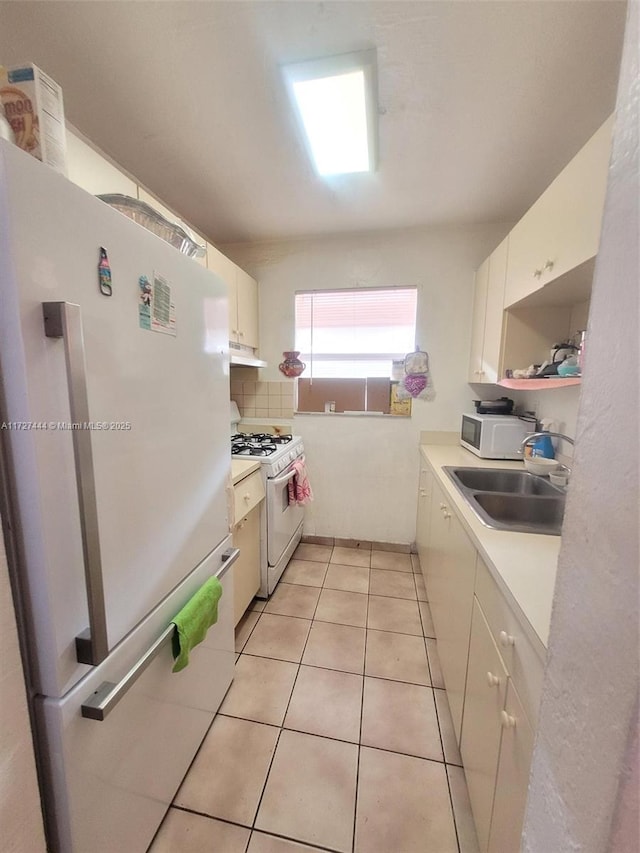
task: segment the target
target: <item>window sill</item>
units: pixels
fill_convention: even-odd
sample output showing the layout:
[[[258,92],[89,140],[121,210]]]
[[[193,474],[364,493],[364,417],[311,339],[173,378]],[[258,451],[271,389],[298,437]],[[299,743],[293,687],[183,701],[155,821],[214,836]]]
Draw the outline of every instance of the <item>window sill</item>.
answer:
[[[411,415],[403,415],[391,414],[379,412],[360,411],[350,412],[312,412],[294,411],[294,417],[303,416],[305,417],[310,416],[332,418],[361,418],[365,417],[378,418],[382,418],[398,420],[403,420],[411,419]]]

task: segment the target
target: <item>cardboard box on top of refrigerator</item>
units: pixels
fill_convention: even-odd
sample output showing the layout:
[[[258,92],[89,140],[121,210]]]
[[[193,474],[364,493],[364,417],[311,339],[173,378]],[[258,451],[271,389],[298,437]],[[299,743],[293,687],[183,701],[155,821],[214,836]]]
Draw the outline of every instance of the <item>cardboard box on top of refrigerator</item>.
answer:
[[[66,157],[66,135],[62,88],[39,68],[32,63],[9,67],[0,67],[0,100],[7,120],[12,128],[16,145],[66,176],[67,172]]]

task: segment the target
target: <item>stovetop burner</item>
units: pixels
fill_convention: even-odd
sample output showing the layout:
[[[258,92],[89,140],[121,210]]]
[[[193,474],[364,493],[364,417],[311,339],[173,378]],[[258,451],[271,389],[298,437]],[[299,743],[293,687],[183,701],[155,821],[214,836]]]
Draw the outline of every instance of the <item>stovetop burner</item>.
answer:
[[[232,447],[231,451],[232,455],[240,455],[267,456],[277,451],[277,447],[274,445],[259,445],[236,442]]]
[[[271,455],[277,451],[279,445],[288,444],[292,439],[292,435],[277,435],[261,433],[237,433],[231,436],[231,451],[233,455],[242,455],[265,456]]]

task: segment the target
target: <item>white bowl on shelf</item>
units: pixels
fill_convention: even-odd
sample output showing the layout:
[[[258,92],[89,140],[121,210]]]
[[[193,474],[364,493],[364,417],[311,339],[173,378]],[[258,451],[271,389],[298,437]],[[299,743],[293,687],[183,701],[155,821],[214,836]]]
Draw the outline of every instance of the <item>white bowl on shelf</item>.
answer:
[[[549,474],[550,472],[555,471],[560,467],[560,463],[556,460],[543,457],[528,457],[524,459],[524,463],[526,470],[533,474],[545,476]]]

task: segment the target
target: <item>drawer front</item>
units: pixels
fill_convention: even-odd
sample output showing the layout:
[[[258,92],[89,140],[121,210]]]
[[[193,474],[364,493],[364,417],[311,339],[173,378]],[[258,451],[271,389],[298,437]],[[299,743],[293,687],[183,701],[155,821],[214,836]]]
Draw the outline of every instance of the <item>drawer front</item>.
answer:
[[[514,615],[482,559],[478,557],[475,591],[494,639],[524,706],[527,715],[535,727],[537,724],[544,672],[544,663]]]
[[[249,475],[234,486],[234,507],[235,513],[234,517],[235,523],[239,522],[265,497],[265,490],[261,472],[258,470]]]

